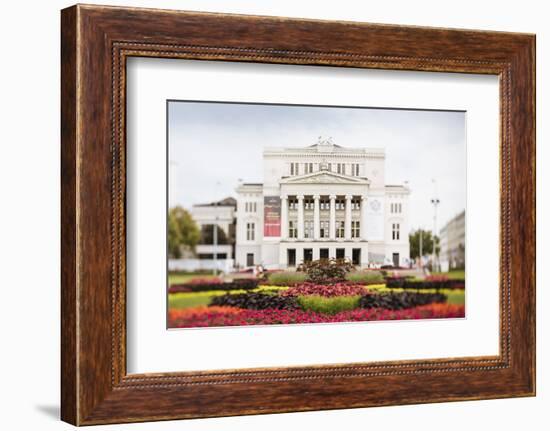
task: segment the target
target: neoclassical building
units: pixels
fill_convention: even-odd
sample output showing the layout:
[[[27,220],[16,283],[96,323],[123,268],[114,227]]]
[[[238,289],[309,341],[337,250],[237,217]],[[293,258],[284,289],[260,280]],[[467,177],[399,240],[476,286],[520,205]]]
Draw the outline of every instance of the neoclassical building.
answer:
[[[372,148],[346,148],[320,138],[316,144],[302,148],[268,148],[263,151],[264,183],[241,183],[237,188],[235,261],[238,266],[244,267],[261,264],[268,268],[283,268],[294,267],[303,261],[332,257],[349,259],[359,266],[390,264],[403,266],[409,263],[408,216],[408,198],[410,191],[406,185],[385,185],[385,150]]]

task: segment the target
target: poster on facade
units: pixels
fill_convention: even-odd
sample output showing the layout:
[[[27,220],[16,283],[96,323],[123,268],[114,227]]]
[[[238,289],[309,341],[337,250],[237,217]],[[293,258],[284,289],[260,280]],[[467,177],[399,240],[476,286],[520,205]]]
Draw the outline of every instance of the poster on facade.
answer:
[[[264,231],[263,233],[264,237],[280,237],[281,233],[281,198],[278,196],[264,196]]]
[[[464,111],[379,108],[172,100],[168,102],[168,190],[167,231],[168,277],[167,296],[169,329],[255,325],[360,322],[388,320],[461,318],[465,317],[465,285],[466,119]]]

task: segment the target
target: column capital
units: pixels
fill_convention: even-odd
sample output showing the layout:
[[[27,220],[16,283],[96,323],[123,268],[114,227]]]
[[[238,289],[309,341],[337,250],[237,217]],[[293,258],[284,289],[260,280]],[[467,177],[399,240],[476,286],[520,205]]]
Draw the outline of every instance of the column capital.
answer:
[[[296,196],[298,200],[302,200],[304,199],[304,195],[302,194],[300,194]]]
[[[336,195],[332,194],[330,196],[329,194],[329,198],[330,200],[334,200],[336,199]]]
[[[361,195],[361,200],[363,201],[365,201],[369,198],[365,195]]]
[[[313,197],[314,200],[318,200],[320,199],[320,195],[318,194],[314,194]]]
[[[346,194],[345,197],[346,200],[351,200],[353,197],[354,196],[350,194]]]
[[[288,200],[289,196],[288,194],[281,194],[280,198],[283,200]]]

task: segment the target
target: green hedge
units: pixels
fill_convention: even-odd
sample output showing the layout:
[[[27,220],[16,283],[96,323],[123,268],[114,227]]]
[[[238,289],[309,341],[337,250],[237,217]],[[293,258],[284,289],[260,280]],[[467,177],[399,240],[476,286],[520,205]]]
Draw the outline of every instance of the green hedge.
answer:
[[[376,271],[357,271],[355,272],[351,272],[346,275],[346,280],[354,283],[361,284],[381,284],[385,281],[384,277],[380,272]]]
[[[312,311],[320,313],[333,314],[343,311],[353,310],[358,307],[361,296],[350,296],[330,297],[330,298],[314,295],[310,295],[306,296],[298,296],[298,302],[303,309],[307,311]]]
[[[285,271],[283,272],[275,272],[268,275],[267,279],[267,283],[271,285],[278,286],[291,286],[305,282],[307,279],[307,274],[300,272]]]

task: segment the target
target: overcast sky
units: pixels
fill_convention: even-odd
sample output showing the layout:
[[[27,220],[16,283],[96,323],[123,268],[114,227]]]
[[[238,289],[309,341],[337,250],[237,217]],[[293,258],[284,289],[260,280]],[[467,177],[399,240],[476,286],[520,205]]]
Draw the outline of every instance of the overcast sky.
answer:
[[[410,202],[410,220],[412,229],[433,227],[433,207],[429,202],[436,192],[432,178],[436,180],[437,195],[441,201],[438,210],[438,229],[466,207],[466,163],[465,112],[398,110],[367,108],[318,107],[301,106],[182,102],[169,102],[169,157],[171,169],[176,169],[169,187],[176,187],[171,193],[176,204],[189,208],[192,204],[208,202],[234,195],[240,178],[246,182],[262,182],[262,152],[264,147],[305,147],[316,143],[318,136],[332,137],[333,143],[346,147],[386,148],[386,184],[401,184],[408,180],[411,189]]]

